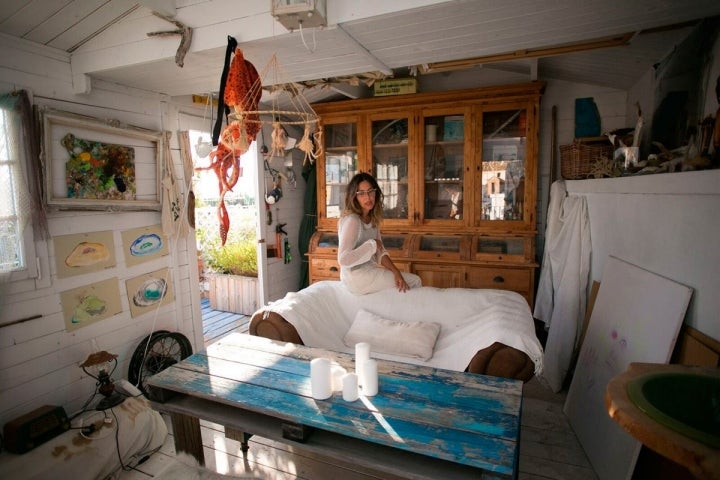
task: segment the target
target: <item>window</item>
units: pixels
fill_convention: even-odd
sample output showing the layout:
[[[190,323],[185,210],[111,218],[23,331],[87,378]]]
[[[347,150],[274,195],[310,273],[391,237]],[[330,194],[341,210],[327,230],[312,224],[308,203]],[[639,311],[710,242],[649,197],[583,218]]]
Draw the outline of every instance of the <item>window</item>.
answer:
[[[22,119],[15,106],[19,98],[12,98],[17,95],[4,95],[0,104],[0,274],[4,280],[19,280],[37,277],[38,273],[35,256],[33,229],[32,224],[33,205],[26,180],[25,172]]]

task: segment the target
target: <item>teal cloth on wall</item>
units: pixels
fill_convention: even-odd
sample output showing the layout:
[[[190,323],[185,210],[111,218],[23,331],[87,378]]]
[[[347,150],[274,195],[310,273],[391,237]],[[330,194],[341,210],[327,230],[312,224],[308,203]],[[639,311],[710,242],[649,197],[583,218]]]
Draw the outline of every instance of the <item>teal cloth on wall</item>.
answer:
[[[601,135],[601,122],[598,109],[592,97],[586,98],[579,98],[575,100],[575,138],[586,137],[593,137]]]

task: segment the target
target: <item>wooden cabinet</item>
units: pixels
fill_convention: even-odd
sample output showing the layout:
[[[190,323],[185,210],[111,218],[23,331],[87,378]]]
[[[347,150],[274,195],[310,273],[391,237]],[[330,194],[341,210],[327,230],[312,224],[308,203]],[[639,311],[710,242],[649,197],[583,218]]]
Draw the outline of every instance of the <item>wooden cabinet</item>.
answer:
[[[321,120],[325,150],[318,160],[318,231],[310,249],[310,281],[331,278],[338,268],[324,261],[337,256],[337,249],[322,247],[324,234],[335,234],[343,206],[346,185],[355,173],[362,171],[375,175],[384,194],[385,219],[382,228],[384,240],[393,235],[403,235],[403,248],[390,253],[399,268],[418,273],[426,285],[442,287],[503,288],[518,291],[533,303],[535,258],[537,165],[539,104],[544,83],[533,83],[436,93],[426,93],[326,103],[313,105]]]

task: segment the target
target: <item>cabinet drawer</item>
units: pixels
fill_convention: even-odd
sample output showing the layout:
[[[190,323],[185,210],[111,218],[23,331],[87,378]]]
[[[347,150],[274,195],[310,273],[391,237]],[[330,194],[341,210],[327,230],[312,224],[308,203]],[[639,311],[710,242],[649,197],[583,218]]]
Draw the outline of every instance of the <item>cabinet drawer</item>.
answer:
[[[462,267],[459,268],[453,265],[437,264],[416,264],[412,265],[412,271],[420,277],[423,286],[430,286],[440,288],[455,288],[463,286],[462,273]]]
[[[340,267],[338,262],[336,259],[326,258],[310,258],[310,270],[313,277],[320,277],[339,278],[340,272]]]
[[[517,269],[490,267],[472,267],[467,269],[467,286],[471,288],[481,288],[511,290],[526,295],[530,292],[532,283],[532,269]]]
[[[340,281],[339,277],[321,277],[310,275],[310,278],[309,283],[311,284],[323,281]]]

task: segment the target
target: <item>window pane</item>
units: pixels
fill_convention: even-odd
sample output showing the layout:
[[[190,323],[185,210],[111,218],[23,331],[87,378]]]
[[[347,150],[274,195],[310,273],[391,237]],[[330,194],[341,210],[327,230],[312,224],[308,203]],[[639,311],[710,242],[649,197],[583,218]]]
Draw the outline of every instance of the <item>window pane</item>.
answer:
[[[18,180],[19,165],[16,153],[17,149],[11,148],[19,140],[13,136],[17,134],[13,126],[13,119],[9,110],[0,110],[0,272],[6,272],[18,270],[25,267],[23,238],[21,234],[18,215]]]
[[[0,272],[5,272],[15,270],[22,266],[21,258],[22,256],[21,242],[19,240],[22,238],[18,235],[17,228],[17,221],[0,220]]]

